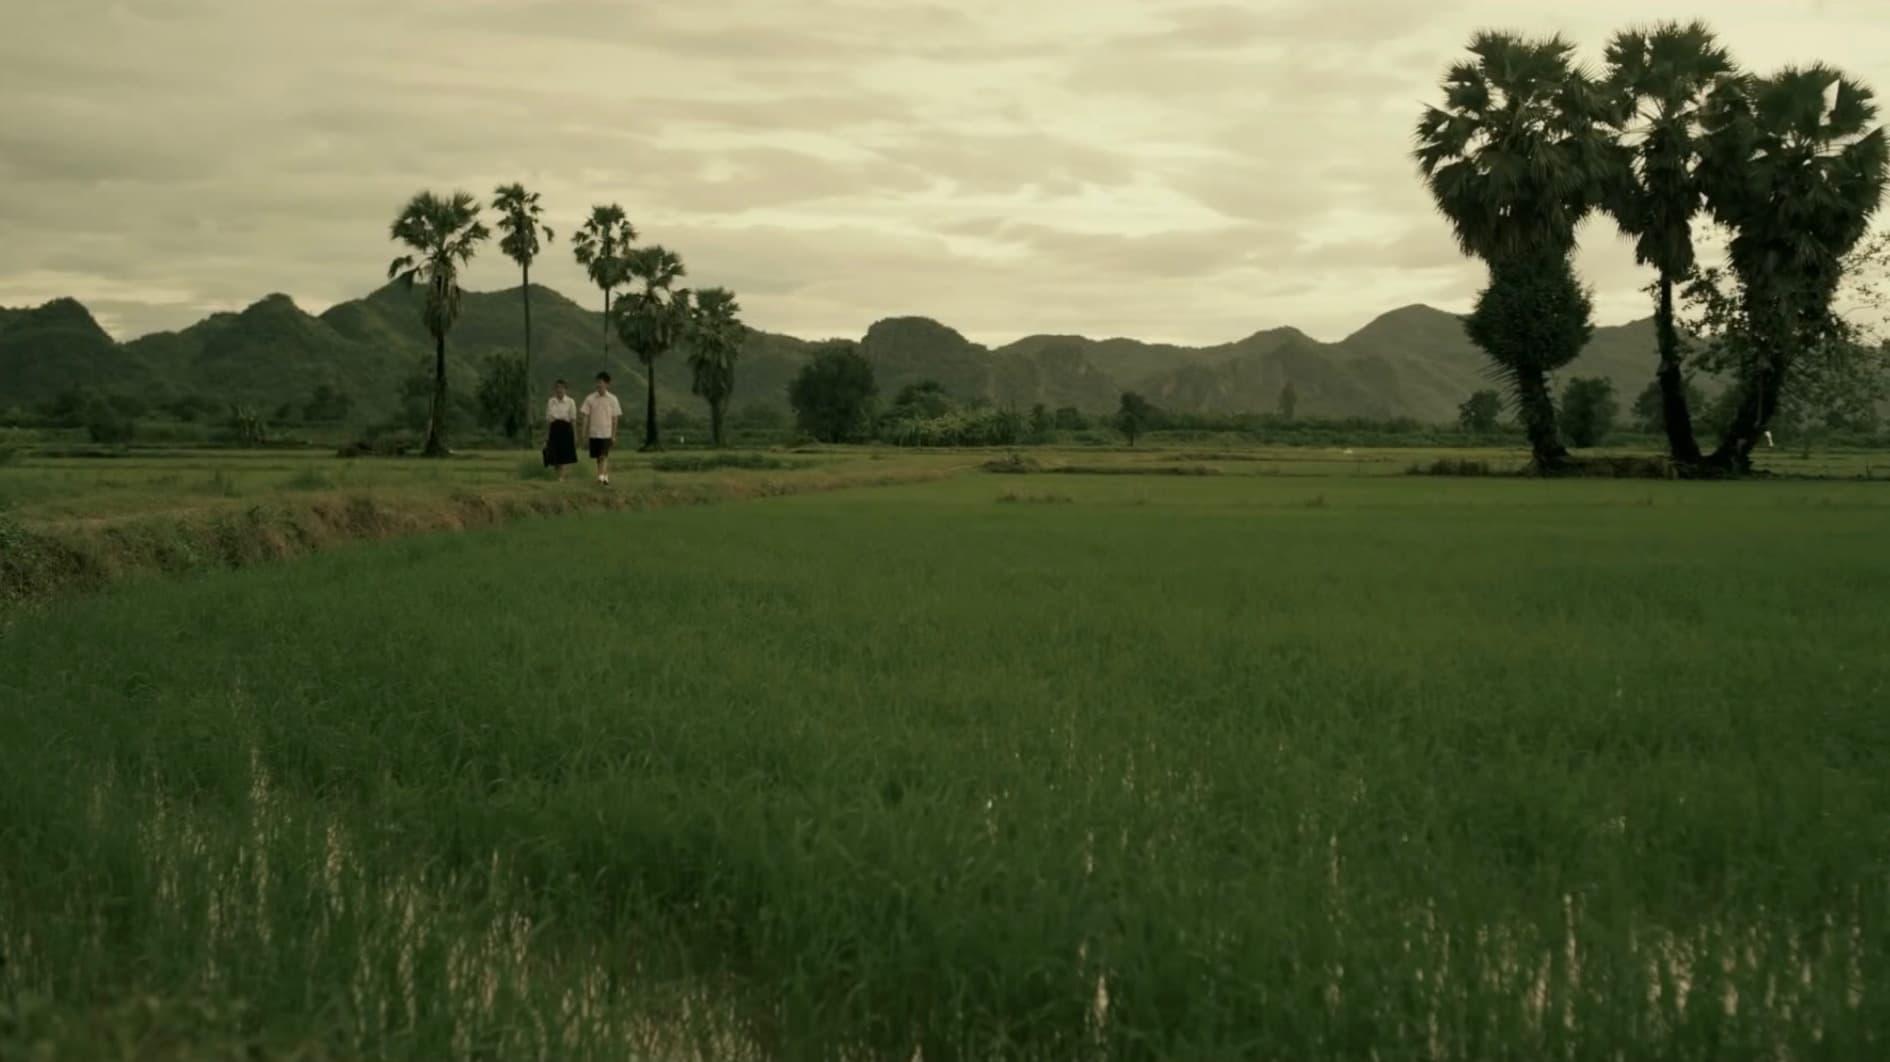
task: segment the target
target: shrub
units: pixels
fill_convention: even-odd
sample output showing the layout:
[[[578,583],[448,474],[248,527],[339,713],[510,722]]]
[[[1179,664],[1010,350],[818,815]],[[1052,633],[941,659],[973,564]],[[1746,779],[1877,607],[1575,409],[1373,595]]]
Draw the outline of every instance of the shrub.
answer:
[[[134,421],[109,403],[93,403],[87,413],[84,426],[90,439],[95,443],[110,445],[122,445],[131,441],[137,428]]]
[[[806,467],[803,463],[789,461],[754,453],[713,453],[709,454],[666,455],[653,458],[649,466],[656,472],[697,472],[725,468],[760,470],[776,470]]]
[[[1481,477],[1495,474],[1487,461],[1453,458],[1440,458],[1427,465],[1412,465],[1408,471],[1411,475],[1419,475],[1457,477]]]
[[[986,461],[981,467],[987,472],[1002,474],[1026,474],[1041,471],[1041,466],[1034,460],[1013,451],[1005,457]]]

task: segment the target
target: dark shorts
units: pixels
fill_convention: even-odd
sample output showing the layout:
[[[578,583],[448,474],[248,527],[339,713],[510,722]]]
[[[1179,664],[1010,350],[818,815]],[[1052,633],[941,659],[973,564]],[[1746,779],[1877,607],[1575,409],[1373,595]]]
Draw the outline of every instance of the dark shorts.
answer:
[[[593,459],[600,459],[608,456],[611,451],[614,440],[607,438],[590,438],[589,443],[589,456]]]

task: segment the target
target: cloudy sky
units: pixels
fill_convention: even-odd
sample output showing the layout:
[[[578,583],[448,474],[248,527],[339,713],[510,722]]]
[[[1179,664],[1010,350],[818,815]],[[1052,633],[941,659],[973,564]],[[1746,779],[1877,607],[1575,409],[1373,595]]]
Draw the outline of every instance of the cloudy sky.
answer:
[[[857,335],[878,317],[924,313],[991,344],[1038,331],[1207,343],[1286,323],[1334,339],[1399,304],[1467,307],[1481,272],[1460,259],[1408,161],[1409,130],[1444,68],[1479,26],[1568,33],[1595,62],[1610,31],[1646,18],[1707,16],[1750,68],[1827,59],[1890,94],[1890,25],[1879,0],[1724,0],[1671,9],[1639,0],[1539,3],[1508,0],[720,0],[712,5],[612,0],[18,0],[0,45],[0,305],[76,295],[121,337],[178,326],[281,290],[313,312],[373,288],[392,254],[385,226],[415,189],[489,191],[515,178],[540,191],[561,237],[594,202],[621,202],[646,239],[680,251],[695,283],[734,287],[756,327],[808,336]],[[1581,259],[1606,322],[1642,316],[1641,275],[1611,227],[1588,227]],[[560,238],[534,276],[588,304],[596,300]],[[469,287],[516,285],[515,268],[493,248],[472,265]]]

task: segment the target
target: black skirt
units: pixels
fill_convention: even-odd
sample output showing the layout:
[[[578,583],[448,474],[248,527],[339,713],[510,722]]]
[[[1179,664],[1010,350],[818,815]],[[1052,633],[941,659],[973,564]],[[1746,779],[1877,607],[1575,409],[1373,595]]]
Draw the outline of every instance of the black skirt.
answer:
[[[569,420],[554,420],[549,423],[548,437],[543,452],[545,467],[559,467],[576,464],[577,460],[574,426]]]

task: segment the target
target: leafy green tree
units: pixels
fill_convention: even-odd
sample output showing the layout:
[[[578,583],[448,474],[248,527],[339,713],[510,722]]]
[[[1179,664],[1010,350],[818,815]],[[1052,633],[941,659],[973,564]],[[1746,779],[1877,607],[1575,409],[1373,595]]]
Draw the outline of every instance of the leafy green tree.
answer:
[[[1137,438],[1152,426],[1157,414],[1156,410],[1143,396],[1135,392],[1123,392],[1120,397],[1118,410],[1115,416],[1114,425],[1126,438],[1130,447],[1134,446]]]
[[[772,404],[760,401],[752,401],[735,411],[731,418],[732,422],[739,427],[763,430],[779,429],[787,425],[787,416],[783,410]]]
[[[621,301],[615,318],[619,337],[644,367],[647,388],[645,449],[659,449],[661,444],[657,413],[655,381],[655,362],[686,337],[692,321],[691,294],[687,289],[673,289],[674,282],[686,274],[679,256],[658,245],[631,251],[625,261],[626,276],[642,282],[644,288]]]
[[[353,402],[351,396],[328,384],[321,384],[316,386],[302,408],[303,420],[312,423],[332,423],[346,420],[352,410]]]
[[[1048,438],[1052,429],[1051,413],[1046,405],[1042,403],[1035,403],[1029,412],[1028,428],[1030,436],[1038,442]]]
[[[688,331],[689,355],[693,392],[704,399],[709,408],[712,444],[718,448],[725,445],[725,413],[735,385],[735,369],[747,331],[739,317],[741,309],[733,293],[722,287],[703,289],[697,294]]]
[[[1474,392],[1459,406],[1458,415],[1459,425],[1467,434],[1490,434],[1496,430],[1502,407],[1501,397],[1497,391],[1485,389]]]
[[[887,415],[895,419],[926,420],[943,416],[953,410],[955,404],[939,380],[924,379],[907,385],[898,392]]]
[[[609,339],[612,328],[612,292],[626,281],[627,273],[627,257],[639,235],[620,205],[612,204],[593,206],[591,213],[571,242],[576,261],[585,268],[588,278],[603,292],[604,308],[603,356],[607,363],[609,355]]]
[[[526,435],[529,430],[525,415],[517,400],[520,387],[524,385],[526,368],[523,358],[502,354],[494,354],[487,357],[482,368],[476,392],[480,423],[510,439],[516,439]]]
[[[1611,431],[1619,412],[1612,382],[1605,378],[1573,378],[1565,385],[1562,400],[1562,415],[1571,443],[1578,448],[1588,448],[1600,445]]]
[[[1057,409],[1053,415],[1053,423],[1058,430],[1075,431],[1086,430],[1089,426],[1088,418],[1076,407],[1072,406],[1064,406]]]
[[[801,430],[823,442],[845,442],[864,438],[869,432],[872,419],[872,403],[878,392],[872,365],[851,341],[835,340],[818,346],[810,362],[802,368],[789,385],[789,399]]]
[[[1294,419],[1297,405],[1297,393],[1290,378],[1284,384],[1278,398],[1278,413],[1283,420],[1290,421]]]
[[[531,385],[532,337],[529,269],[544,244],[554,242],[554,231],[542,223],[539,193],[527,191],[521,183],[515,182],[495,189],[492,207],[499,214],[497,226],[501,233],[500,250],[521,267],[524,335],[523,363],[519,381],[523,436],[529,438],[533,421],[533,397]]]
[[[1656,268],[1655,312],[1659,365],[1656,381],[1664,407],[1659,419],[1674,461],[1689,466],[1703,459],[1694,431],[1682,365],[1683,349],[1676,318],[1675,291],[1696,265],[1692,223],[1704,208],[1705,165],[1703,115],[1715,89],[1738,74],[1730,55],[1703,23],[1667,23],[1650,30],[1618,33],[1607,49],[1609,123],[1620,157],[1608,187],[1607,208],[1624,232],[1634,239],[1639,263]]]
[[[1444,81],[1445,106],[1427,108],[1417,127],[1416,159],[1438,208],[1450,222],[1463,252],[1485,261],[1491,279],[1466,327],[1473,341],[1486,352],[1513,388],[1538,467],[1558,467],[1568,456],[1558,437],[1547,375],[1577,356],[1591,334],[1590,303],[1570,265],[1576,227],[1597,205],[1616,156],[1598,123],[1606,115],[1599,92],[1572,60],[1573,46],[1559,37],[1529,41],[1506,33],[1476,34],[1469,47],[1472,59],[1451,67]],[[1539,321],[1524,313],[1531,298],[1548,298],[1553,303]]]
[[[109,401],[97,400],[87,404],[84,409],[83,421],[88,437],[95,443],[106,445],[122,445],[131,441],[137,432],[135,419]]]
[[[443,426],[447,401],[446,360],[446,338],[459,313],[462,295],[458,271],[472,260],[478,246],[490,233],[478,219],[478,204],[471,194],[459,191],[446,198],[424,191],[415,195],[391,225],[390,237],[406,245],[413,252],[393,259],[387,274],[409,287],[417,282],[426,285],[422,319],[435,342],[434,374],[424,456],[437,457],[447,454]]]
[[[1857,247],[1883,197],[1890,153],[1871,90],[1830,67],[1787,68],[1772,77],[1728,79],[1715,88],[1704,110],[1704,196],[1715,218],[1732,231],[1728,261],[1738,285],[1738,309],[1727,332],[1735,341],[1721,348],[1721,364],[1733,371],[1739,396],[1734,417],[1708,461],[1716,467],[1738,471],[1749,468],[1751,451],[1778,410],[1785,385],[1808,354],[1846,342],[1846,331],[1831,306],[1849,254]]]

